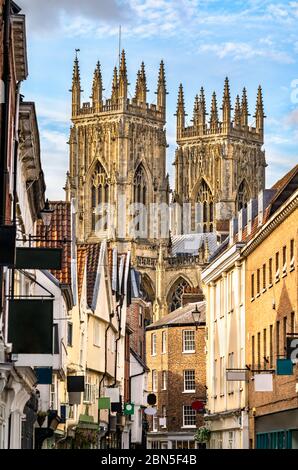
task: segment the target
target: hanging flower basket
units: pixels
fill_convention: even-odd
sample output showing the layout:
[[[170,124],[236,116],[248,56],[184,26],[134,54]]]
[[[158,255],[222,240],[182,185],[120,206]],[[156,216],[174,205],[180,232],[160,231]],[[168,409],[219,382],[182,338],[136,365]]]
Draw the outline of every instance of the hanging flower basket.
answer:
[[[210,439],[211,432],[210,429],[205,426],[203,426],[199,428],[198,429],[196,432],[194,437],[195,441],[199,442],[200,443],[205,443],[209,441]]]
[[[85,429],[78,429],[76,430],[75,439],[75,443],[77,448],[90,448],[90,445],[95,446],[97,443],[98,438],[98,434],[97,430]]]

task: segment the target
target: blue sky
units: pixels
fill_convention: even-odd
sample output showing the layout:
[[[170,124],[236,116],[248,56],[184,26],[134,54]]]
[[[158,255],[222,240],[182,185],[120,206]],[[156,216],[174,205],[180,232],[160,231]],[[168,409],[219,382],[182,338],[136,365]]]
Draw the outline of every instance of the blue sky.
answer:
[[[79,54],[83,93],[83,101],[89,101],[91,90],[93,73],[97,60],[101,61],[106,98],[110,95],[113,68],[118,60],[118,25],[122,24],[122,45],[126,51],[131,96],[134,92],[136,73],[142,60],[145,61],[150,101],[155,102],[156,83],[160,58],[165,62],[168,93],[167,120],[167,135],[169,146],[167,158],[169,175],[173,181],[173,159],[175,147],[175,113],[179,83],[183,82],[188,120],[192,118],[194,95],[204,86],[209,109],[213,90],[217,92],[218,103],[221,104],[224,80],[227,75],[230,80],[232,101],[242,90],[243,86],[247,86],[252,124],[258,84],[262,84],[266,116],[265,147],[268,166],[267,171],[267,186],[271,185],[298,161],[298,1],[248,0],[244,1],[210,0],[92,0],[50,0],[18,0],[27,18],[29,76],[23,87],[24,98],[36,102],[41,137],[42,161],[46,180],[48,197],[52,199],[64,198],[63,186],[68,165],[68,138],[70,123],[70,90],[75,47],[81,49]]]

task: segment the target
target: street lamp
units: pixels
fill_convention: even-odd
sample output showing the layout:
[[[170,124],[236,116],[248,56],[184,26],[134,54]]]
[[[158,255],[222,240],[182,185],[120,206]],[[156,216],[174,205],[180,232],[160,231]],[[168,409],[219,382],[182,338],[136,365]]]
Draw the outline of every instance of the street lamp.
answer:
[[[191,312],[193,313],[192,314],[193,320],[196,326],[196,330],[200,324],[201,320],[201,312],[198,308],[197,304],[196,303],[195,310]]]
[[[54,209],[51,209],[48,199],[47,199],[44,207],[40,212],[41,217],[43,221],[43,224],[48,228],[51,223],[52,215],[54,211]]]

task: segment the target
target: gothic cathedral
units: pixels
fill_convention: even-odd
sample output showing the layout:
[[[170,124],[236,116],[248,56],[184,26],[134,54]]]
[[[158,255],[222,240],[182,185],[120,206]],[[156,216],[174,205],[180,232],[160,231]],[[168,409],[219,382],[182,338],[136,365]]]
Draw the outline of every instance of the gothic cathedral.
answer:
[[[105,237],[120,252],[131,251],[132,263],[142,275],[142,289],[145,299],[152,303],[154,319],[158,319],[180,306],[183,302],[201,300],[202,296],[200,273],[220,241],[227,236],[229,229],[229,219],[265,186],[265,155],[263,150],[264,114],[261,87],[258,91],[254,128],[248,125],[249,114],[246,90],[243,90],[242,100],[237,96],[232,120],[229,81],[225,81],[222,109],[222,120],[219,116],[216,97],[213,93],[209,123],[207,118],[205,97],[203,87],[195,99],[192,126],[186,126],[183,87],[179,87],[177,111],[177,147],[175,157],[175,189],[171,193],[166,168],[166,85],[164,65],[161,60],[157,82],[156,104],[147,103],[147,85],[145,67],[143,62],[137,74],[134,97],[130,98],[125,55],[123,50],[118,70],[115,66],[110,99],[103,99],[103,87],[100,64],[96,66],[93,81],[91,103],[81,103],[81,84],[78,57],[75,58],[72,88],[72,125],[70,133],[70,162],[65,189],[67,200],[74,200],[76,208],[76,230],[78,243],[98,242]],[[170,228],[164,237],[157,236],[149,221],[150,207],[168,206],[170,202],[180,208],[181,217],[173,217]],[[128,229],[132,219],[127,207],[133,204],[141,204],[148,209],[148,214],[138,215],[143,224],[135,224],[135,233]],[[114,208],[98,230],[97,206],[105,203]],[[186,232],[182,222],[185,203],[191,207],[190,230]],[[202,211],[199,227],[195,215],[195,203],[200,203]]]

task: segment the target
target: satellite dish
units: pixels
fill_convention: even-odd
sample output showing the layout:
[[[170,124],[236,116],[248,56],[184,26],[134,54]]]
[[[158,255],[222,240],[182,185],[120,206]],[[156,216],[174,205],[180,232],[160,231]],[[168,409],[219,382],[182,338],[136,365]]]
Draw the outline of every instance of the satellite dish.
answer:
[[[147,397],[147,403],[150,405],[155,405],[157,400],[156,395],[152,393],[150,393]]]
[[[149,407],[145,409],[144,412],[147,415],[152,416],[156,414],[157,413],[157,409],[154,407]]]

